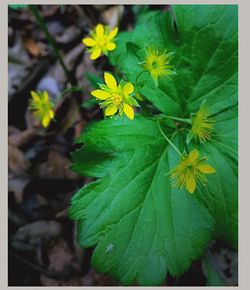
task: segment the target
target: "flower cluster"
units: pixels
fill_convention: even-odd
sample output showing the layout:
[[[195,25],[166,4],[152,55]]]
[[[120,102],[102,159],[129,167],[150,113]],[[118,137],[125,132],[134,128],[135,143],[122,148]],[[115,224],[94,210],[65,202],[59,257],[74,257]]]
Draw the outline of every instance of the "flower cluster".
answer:
[[[31,94],[32,98],[30,104],[30,108],[33,112],[35,117],[41,122],[42,126],[46,128],[54,117],[54,112],[53,110],[54,104],[50,101],[49,96],[47,91],[39,92],[37,92],[31,91]]]
[[[116,26],[111,32],[108,26],[105,26],[101,24],[98,24],[94,29],[93,31],[90,31],[90,36],[87,37],[82,40],[83,44],[88,47],[88,51],[91,53],[90,57],[93,61],[94,60],[100,57],[101,53],[105,55],[107,55],[109,50],[110,51],[115,50],[116,46],[114,39],[118,32],[118,28]]]
[[[174,52],[169,52],[165,49],[160,49],[153,47],[145,46],[146,51],[143,60],[139,63],[143,69],[136,78],[136,88],[131,82],[126,82],[121,80],[118,85],[114,76],[109,72],[104,73],[105,84],[99,84],[100,88],[91,92],[91,95],[100,101],[100,107],[104,109],[105,116],[110,117],[117,115],[121,116],[125,114],[130,120],[134,120],[134,107],[139,106],[136,99],[143,101],[135,96],[139,93],[137,82],[140,75],[145,71],[149,73],[154,82],[156,87],[158,87],[159,79],[165,77],[175,74],[174,65],[171,63]],[[205,157],[199,158],[199,153],[197,149],[193,149],[189,154],[185,153],[182,154],[168,138],[160,128],[161,132],[165,138],[181,157],[179,164],[175,168],[170,171],[170,174],[175,186],[186,189],[190,193],[194,192],[198,184],[205,185],[207,182],[205,175],[213,173],[217,171],[210,165],[204,162],[208,159]],[[214,119],[209,116],[207,104],[203,103],[197,113],[191,115],[190,119],[183,119],[171,116],[166,117],[180,122],[184,122],[191,126],[187,139],[187,145],[192,139],[201,143],[210,140],[213,133],[213,127]],[[90,58],[93,60],[97,59],[102,53],[105,55],[116,48],[115,39],[118,32],[117,27],[110,31],[109,27],[99,24],[90,32],[90,36],[83,39],[83,43],[88,47],[88,51],[91,53]]]
[[[134,120],[134,111],[133,106],[138,106],[137,102],[131,95],[134,91],[134,87],[132,83],[128,82],[121,81],[118,86],[116,79],[115,79],[112,74],[106,72],[104,75],[104,79],[106,84],[101,84],[99,89],[92,91],[91,94],[97,99],[101,101],[101,108],[105,108],[104,109],[105,116],[112,116],[116,114],[123,115],[123,112],[129,119]]]

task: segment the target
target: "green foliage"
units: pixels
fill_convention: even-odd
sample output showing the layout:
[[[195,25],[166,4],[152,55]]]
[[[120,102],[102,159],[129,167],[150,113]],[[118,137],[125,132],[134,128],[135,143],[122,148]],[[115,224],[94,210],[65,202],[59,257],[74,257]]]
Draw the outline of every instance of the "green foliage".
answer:
[[[29,5],[21,4],[23,5],[19,4],[10,4],[8,5],[11,9],[16,10],[23,8],[27,8],[28,6]]]
[[[119,33],[117,40],[117,47],[110,56],[110,61],[126,79],[135,84],[144,100],[144,104],[151,113],[137,115],[134,120],[107,119],[89,126],[77,142],[85,145],[72,154],[73,162],[72,169],[80,174],[98,179],[80,189],[73,198],[69,216],[78,221],[78,240],[82,247],[96,246],[93,256],[93,264],[99,272],[108,273],[126,285],[136,284],[143,285],[162,285],[168,270],[172,275],[178,276],[187,271],[192,261],[201,257],[212,239],[219,238],[237,250],[237,220],[238,216],[237,179],[238,168],[237,153],[237,105],[238,101],[237,92],[237,7],[228,5],[223,6],[215,5],[176,5],[171,12],[148,12],[140,15],[133,31]],[[179,163],[179,157],[160,132],[159,125],[168,137],[181,152],[197,148],[202,156],[208,156],[209,163],[216,169],[216,173],[208,176],[208,186],[198,186],[193,194],[172,186],[169,173]],[[189,118],[191,113],[197,112],[204,99],[209,106],[212,117],[216,120],[212,139],[202,144],[191,141],[187,148],[185,141],[190,126],[179,124],[167,119],[168,115],[183,118]],[[141,65],[145,56],[145,45],[159,49],[166,49],[174,54],[171,64],[175,66],[175,74],[167,78],[160,78],[158,88],[148,72],[142,73],[143,69]]]

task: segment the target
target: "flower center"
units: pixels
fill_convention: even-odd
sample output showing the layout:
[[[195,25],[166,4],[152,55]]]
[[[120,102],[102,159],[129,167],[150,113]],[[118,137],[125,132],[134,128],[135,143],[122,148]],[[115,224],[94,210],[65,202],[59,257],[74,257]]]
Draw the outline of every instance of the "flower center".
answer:
[[[112,103],[117,107],[121,104],[122,100],[122,96],[117,94],[112,94],[111,99]]]
[[[99,45],[102,47],[106,46],[106,39],[105,38],[101,38],[99,41]]]
[[[97,44],[100,49],[102,49],[106,47],[108,43],[108,38],[106,34],[104,34],[104,35],[100,37],[100,36],[96,38]]]
[[[151,65],[153,70],[156,70],[159,66],[159,64],[157,60],[153,60]]]

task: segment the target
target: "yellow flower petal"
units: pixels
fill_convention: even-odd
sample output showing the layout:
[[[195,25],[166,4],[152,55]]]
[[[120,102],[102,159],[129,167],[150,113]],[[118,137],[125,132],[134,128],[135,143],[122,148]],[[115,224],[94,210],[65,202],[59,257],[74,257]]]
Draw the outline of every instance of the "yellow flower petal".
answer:
[[[123,89],[123,93],[126,94],[131,94],[134,90],[134,85],[133,87],[132,83],[128,82],[129,83],[126,83]]]
[[[34,101],[38,103],[40,102],[40,98],[38,94],[36,92],[32,91],[31,90],[31,95]]]
[[[50,122],[50,117],[51,116],[47,115],[43,118],[42,123],[42,124],[45,128],[48,127],[48,126]]]
[[[199,153],[197,149],[192,150],[189,154],[189,159],[193,161],[197,160],[199,156]]]
[[[49,100],[49,96],[47,91],[43,91],[43,95],[42,93],[44,102],[48,102]]]
[[[206,103],[202,103],[198,112],[192,116],[192,120],[191,137],[193,137],[195,141],[199,141],[201,143],[205,142],[211,138],[214,132],[214,125],[215,119],[209,116],[208,108]]]
[[[124,104],[124,112],[130,120],[133,120],[134,118],[134,112],[133,108],[129,105],[128,104]]]
[[[53,119],[54,117],[54,111],[52,110],[50,110],[49,113],[50,118]]]
[[[92,38],[88,37],[86,38],[85,38],[82,40],[83,44],[89,47],[92,47],[96,45],[96,41]]]
[[[93,60],[97,59],[101,54],[101,49],[97,49],[93,50],[93,52],[91,54],[90,58]]]
[[[201,164],[197,166],[197,169],[203,173],[207,174],[211,174],[217,171],[211,166],[207,164]]]
[[[117,87],[117,83],[115,79],[112,74],[105,72],[104,75],[104,79],[106,84],[110,89],[115,90]]]
[[[188,177],[187,178],[186,187],[189,192],[192,193],[195,191],[196,186],[196,182],[194,176],[190,173]]]
[[[116,27],[109,33],[108,38],[109,40],[113,39],[117,34],[118,32],[118,27]]]
[[[99,38],[103,37],[104,33],[104,26],[102,24],[98,24],[96,27],[96,33]]]
[[[117,111],[117,107],[115,105],[112,105],[108,106],[105,110],[105,114],[106,116],[110,116],[114,115]]]
[[[106,92],[99,89],[92,91],[91,94],[93,96],[97,98],[97,99],[104,100],[110,97],[110,94]]]
[[[107,44],[106,47],[109,51],[111,51],[115,49],[116,48],[116,44],[113,42],[111,42]]]

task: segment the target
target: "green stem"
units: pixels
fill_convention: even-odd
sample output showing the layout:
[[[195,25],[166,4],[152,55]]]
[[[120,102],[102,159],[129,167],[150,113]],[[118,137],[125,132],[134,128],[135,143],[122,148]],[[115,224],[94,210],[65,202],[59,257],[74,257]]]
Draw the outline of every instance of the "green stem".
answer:
[[[58,100],[65,94],[69,92],[76,92],[83,91],[83,88],[76,86],[72,86],[64,90],[57,96],[56,100]]]
[[[148,72],[146,70],[142,70],[137,76],[135,82],[136,87],[137,86],[138,80],[141,75],[145,72]]]
[[[171,141],[166,135],[162,129],[160,123],[159,119],[158,121],[157,119],[157,125],[159,129],[159,130],[162,135],[166,140],[179,155],[182,156],[181,152],[178,150],[178,149]]]
[[[162,117],[169,119],[175,120],[183,123],[188,123],[186,124],[192,125],[192,123],[190,119],[178,118],[179,117],[169,116],[162,115]]]
[[[70,73],[65,64],[61,56],[59,51],[53,38],[48,30],[47,26],[36,5],[29,5],[29,7],[31,11],[35,17],[38,23],[45,34],[53,50],[53,52],[55,56],[59,61],[65,73],[69,79],[70,81]]]

